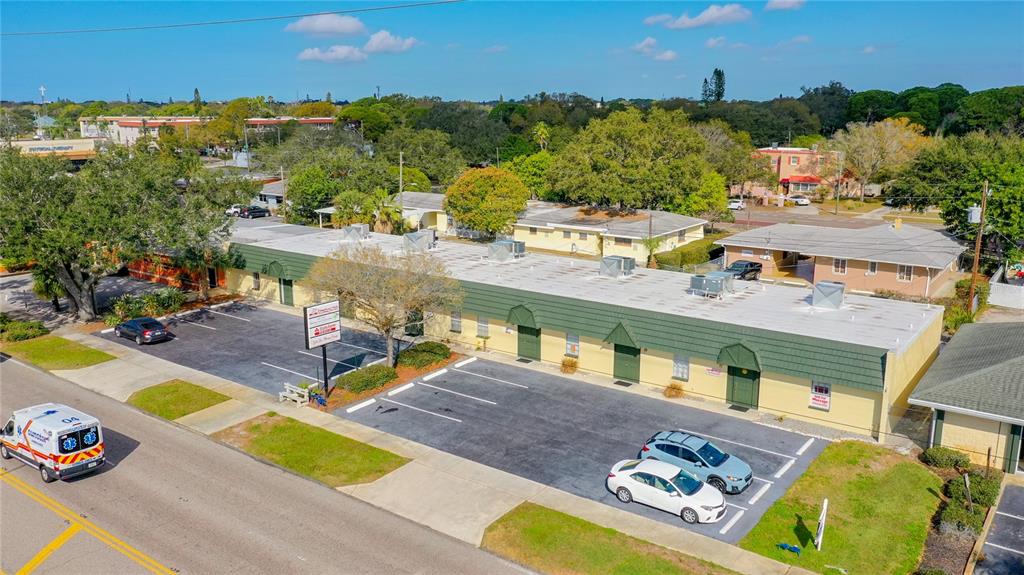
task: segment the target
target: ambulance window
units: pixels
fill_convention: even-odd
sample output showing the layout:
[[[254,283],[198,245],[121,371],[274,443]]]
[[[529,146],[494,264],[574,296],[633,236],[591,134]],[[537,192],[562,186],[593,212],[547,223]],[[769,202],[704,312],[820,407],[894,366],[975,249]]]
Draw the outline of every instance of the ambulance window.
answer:
[[[98,432],[96,426],[82,431],[80,433],[82,448],[88,448],[92,447],[98,443]]]
[[[14,433],[14,423],[13,419],[7,423],[5,428],[4,429],[4,435],[13,435]]]
[[[81,449],[81,443],[78,431],[66,434],[60,435],[58,439],[58,446],[60,453],[65,454],[75,452]]]

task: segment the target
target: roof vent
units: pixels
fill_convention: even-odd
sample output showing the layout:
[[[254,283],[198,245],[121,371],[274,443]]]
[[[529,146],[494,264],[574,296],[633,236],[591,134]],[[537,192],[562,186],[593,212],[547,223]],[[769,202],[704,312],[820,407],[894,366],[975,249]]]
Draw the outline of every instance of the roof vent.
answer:
[[[489,244],[488,259],[500,262],[512,261],[524,257],[526,253],[526,249],[525,242],[512,240],[498,240]]]
[[[341,229],[342,241],[345,242],[358,242],[367,239],[369,236],[369,228],[368,224],[352,224]]]
[[[432,228],[404,234],[404,248],[407,253],[426,252],[436,246],[436,241],[435,232]]]
[[[812,306],[827,309],[840,309],[844,302],[844,295],[845,285],[843,282],[821,281],[814,284],[812,292]]]
[[[635,259],[631,257],[619,256],[606,256],[602,258],[599,271],[600,275],[608,277],[626,277],[631,276],[634,272],[636,265]]]

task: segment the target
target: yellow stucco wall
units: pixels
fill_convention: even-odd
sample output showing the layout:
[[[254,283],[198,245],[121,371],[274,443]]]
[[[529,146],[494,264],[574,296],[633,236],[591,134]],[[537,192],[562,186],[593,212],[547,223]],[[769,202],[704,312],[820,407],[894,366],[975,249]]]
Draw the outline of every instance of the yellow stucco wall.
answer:
[[[227,269],[225,275],[225,287],[230,291],[254,298],[277,302],[280,302],[279,283],[278,278],[261,274],[260,279],[260,290],[253,290],[253,273],[247,271],[235,269]]]
[[[925,373],[937,356],[943,327],[941,314],[937,314],[926,330],[918,335],[917,339],[900,354],[895,354],[894,361],[887,368],[891,370],[890,389],[886,390],[892,406],[901,412],[908,407],[907,399]]]
[[[831,386],[831,408],[827,411],[810,407],[811,381],[806,379],[786,375],[762,372],[761,379],[759,401],[759,410],[771,412],[790,418],[826,425],[862,435],[878,436],[882,393],[833,384]]]
[[[515,225],[513,235],[515,240],[526,242],[527,249],[535,248],[567,253],[577,253],[589,255],[620,256],[633,257],[642,262],[646,259],[647,253],[643,243],[637,239],[630,239],[630,245],[616,245],[614,237],[555,226],[551,228]],[[703,226],[699,225],[682,231],[681,237],[677,232],[665,235],[665,239],[658,248],[658,252],[668,251],[704,237]]]
[[[990,463],[995,467],[1000,468],[1004,466],[1005,449],[1011,426],[1006,423],[1002,423],[947,411],[942,428],[941,445],[968,453],[974,463],[985,465],[988,449],[991,449],[993,459]]]

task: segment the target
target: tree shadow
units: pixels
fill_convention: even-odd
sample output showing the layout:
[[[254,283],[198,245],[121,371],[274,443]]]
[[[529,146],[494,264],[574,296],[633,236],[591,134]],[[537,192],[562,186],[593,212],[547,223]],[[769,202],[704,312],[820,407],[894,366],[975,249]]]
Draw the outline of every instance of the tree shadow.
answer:
[[[794,534],[799,541],[800,547],[805,548],[812,544],[814,540],[814,533],[808,529],[803,517],[800,514],[796,514],[797,523],[794,529]]]

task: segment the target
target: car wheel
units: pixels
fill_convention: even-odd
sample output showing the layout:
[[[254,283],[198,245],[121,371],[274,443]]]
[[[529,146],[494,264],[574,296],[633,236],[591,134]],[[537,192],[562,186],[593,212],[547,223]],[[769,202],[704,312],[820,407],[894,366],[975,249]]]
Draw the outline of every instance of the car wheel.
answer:
[[[694,524],[698,522],[698,516],[695,510],[687,507],[681,510],[680,515],[681,519],[686,523],[690,524]]]
[[[39,468],[42,481],[45,483],[51,483],[56,479],[44,465]]]
[[[119,338],[122,336],[121,332],[119,328],[115,328],[114,331],[114,335]]]
[[[143,340],[141,335],[137,335],[135,338],[135,340],[136,344],[141,346],[143,344]]]
[[[723,493],[726,493],[727,487],[724,481],[716,476],[712,478],[708,479],[707,483],[711,486]]]
[[[0,445],[0,458],[5,459],[11,459],[11,455],[6,446],[7,445]]]
[[[616,495],[619,501],[623,503],[628,503],[632,502],[632,496],[629,490],[625,487],[621,487],[616,491]]]
[[[755,281],[759,280],[760,274],[759,272],[753,275],[753,281]]]

